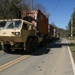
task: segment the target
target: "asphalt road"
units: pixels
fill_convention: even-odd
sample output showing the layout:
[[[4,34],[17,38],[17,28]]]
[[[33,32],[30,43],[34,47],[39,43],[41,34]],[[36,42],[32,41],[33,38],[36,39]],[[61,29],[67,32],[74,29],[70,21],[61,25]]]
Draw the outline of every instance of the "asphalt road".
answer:
[[[44,47],[37,50],[37,51],[29,55],[24,53],[24,52],[23,53],[20,53],[20,52],[16,52],[17,53],[13,52],[12,54],[8,54],[3,52],[3,51],[0,51],[0,69],[3,69],[0,71],[0,75],[74,75],[74,72],[73,72],[73,67],[72,67],[71,59],[70,59],[69,51],[68,51],[68,43],[66,43],[66,40],[63,40],[61,42],[59,41],[58,42],[54,42],[55,43],[47,44],[47,46]],[[17,59],[17,58],[20,58],[20,59]],[[16,61],[15,59],[17,59]],[[20,59],[22,59],[21,61]],[[14,59],[15,61],[13,61]],[[11,63],[11,61],[13,62]],[[15,64],[14,62],[16,62]],[[10,64],[12,64],[11,66]],[[21,57],[21,58],[20,57]],[[9,63],[10,62],[10,63]],[[13,63],[14,63],[14,64]],[[4,66],[4,67],[3,67]],[[6,68],[5,68],[6,67]]]

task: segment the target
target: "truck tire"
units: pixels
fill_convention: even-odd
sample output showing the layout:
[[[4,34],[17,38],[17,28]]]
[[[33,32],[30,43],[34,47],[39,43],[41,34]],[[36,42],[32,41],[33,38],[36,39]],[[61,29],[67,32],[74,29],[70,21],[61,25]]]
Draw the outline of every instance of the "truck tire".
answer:
[[[36,37],[33,42],[34,42],[34,46],[33,50],[37,50],[38,46],[38,39]]]
[[[46,46],[46,43],[44,42],[42,42],[40,43],[41,47],[42,47]]]
[[[5,44],[3,45],[2,46],[2,50],[6,53],[11,53],[12,51],[13,50],[9,48],[12,46]]]
[[[44,40],[46,39],[42,40],[41,44],[40,42],[41,47],[47,46],[46,45],[46,40]]]
[[[33,39],[31,38],[29,38],[26,45],[26,51],[27,53],[31,53],[33,50],[33,45],[34,47],[33,43]]]

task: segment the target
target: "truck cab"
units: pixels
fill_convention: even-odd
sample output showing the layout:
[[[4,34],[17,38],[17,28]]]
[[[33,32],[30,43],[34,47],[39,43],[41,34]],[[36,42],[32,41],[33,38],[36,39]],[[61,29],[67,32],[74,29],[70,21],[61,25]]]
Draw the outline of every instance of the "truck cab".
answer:
[[[35,28],[33,24],[27,21],[20,19],[11,19],[7,20],[0,20],[0,40],[2,48],[3,51],[8,53],[12,52],[12,49],[17,50],[17,49],[26,50],[28,52],[32,52],[32,51],[37,49],[38,43],[42,41],[42,39],[40,36],[39,38],[36,32],[38,32],[33,28]]]

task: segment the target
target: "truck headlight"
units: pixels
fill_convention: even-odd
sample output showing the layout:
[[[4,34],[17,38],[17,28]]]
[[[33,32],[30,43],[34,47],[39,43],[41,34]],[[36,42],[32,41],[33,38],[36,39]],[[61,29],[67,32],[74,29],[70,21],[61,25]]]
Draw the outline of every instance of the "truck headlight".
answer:
[[[19,36],[20,34],[20,32],[16,32],[16,34],[14,35]]]
[[[20,32],[12,32],[13,35],[19,36],[20,34]]]

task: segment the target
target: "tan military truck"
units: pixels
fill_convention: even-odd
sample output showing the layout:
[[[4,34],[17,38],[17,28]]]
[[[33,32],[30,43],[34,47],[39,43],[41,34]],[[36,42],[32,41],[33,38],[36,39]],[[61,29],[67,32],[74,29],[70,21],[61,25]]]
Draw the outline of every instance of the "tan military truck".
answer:
[[[2,50],[5,52],[9,53],[13,50],[21,49],[22,50],[26,50],[28,52],[33,52],[31,51],[36,50],[39,43],[43,42],[43,36],[39,34],[41,33],[39,31],[34,29],[35,28],[33,24],[25,20],[19,19],[10,19],[8,20],[0,20],[0,41],[2,46]]]

